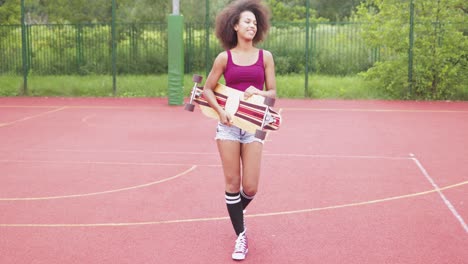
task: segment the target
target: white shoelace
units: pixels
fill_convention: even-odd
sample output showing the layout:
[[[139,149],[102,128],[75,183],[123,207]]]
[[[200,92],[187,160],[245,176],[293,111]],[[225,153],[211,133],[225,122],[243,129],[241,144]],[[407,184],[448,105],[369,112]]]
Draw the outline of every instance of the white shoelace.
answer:
[[[245,230],[244,232],[240,234],[236,240],[235,248],[235,252],[240,252],[244,253],[246,248],[246,241]]]

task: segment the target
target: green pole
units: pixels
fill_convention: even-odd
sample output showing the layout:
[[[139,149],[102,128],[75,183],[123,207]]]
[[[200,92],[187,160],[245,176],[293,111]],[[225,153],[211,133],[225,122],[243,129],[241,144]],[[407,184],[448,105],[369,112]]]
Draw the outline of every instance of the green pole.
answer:
[[[309,98],[309,91],[308,87],[309,83],[309,48],[310,42],[309,38],[310,22],[310,0],[306,0],[306,41],[305,60],[305,96]]]
[[[210,15],[209,17],[210,7],[209,0],[206,0],[205,7],[206,10],[204,11],[206,12],[205,17],[205,39],[206,43],[205,48],[205,67],[206,77],[209,73],[210,69],[210,62],[209,64],[210,58],[210,42],[209,44],[210,36],[210,24],[209,26],[210,20]]]
[[[25,9],[24,0],[21,0],[21,29],[22,49],[22,54],[23,74],[23,94],[27,95],[28,91],[28,70],[27,49],[26,33],[25,14]]]
[[[169,105],[183,105],[184,67],[184,43],[183,39],[184,27],[184,21],[183,16],[179,14],[179,4],[178,0],[173,0],[173,14],[169,15],[168,20],[168,100]]]
[[[112,0],[112,16],[111,27],[112,41],[111,39],[112,45],[112,70],[113,90],[113,94],[115,97],[117,88],[116,77],[117,72],[116,61],[116,29],[115,22],[116,18],[115,14],[116,10],[116,4],[115,0]]]
[[[408,61],[408,82],[409,84],[408,89],[408,93],[410,97],[412,95],[413,83],[413,57],[414,37],[414,1],[412,0],[410,2],[410,21],[409,40]]]

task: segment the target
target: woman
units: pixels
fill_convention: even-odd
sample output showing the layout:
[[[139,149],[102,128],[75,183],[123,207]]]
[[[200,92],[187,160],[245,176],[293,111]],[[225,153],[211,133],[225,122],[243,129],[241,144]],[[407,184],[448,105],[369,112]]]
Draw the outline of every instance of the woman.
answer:
[[[269,21],[269,9],[259,0],[236,0],[227,6],[216,18],[216,35],[225,50],[217,56],[205,83],[204,90],[204,95],[212,108],[216,110],[220,118],[217,129],[216,138],[218,150],[221,158],[225,180],[225,195],[228,212],[237,237],[232,258],[236,260],[243,260],[248,252],[246,229],[244,225],[244,213],[247,206],[252,200],[257,192],[260,174],[260,168],[263,143],[252,134],[242,130],[232,125],[232,116],[228,113],[216,102],[213,90],[223,74],[227,86],[243,91],[245,99],[255,94],[267,97],[276,97],[276,82],[273,56],[269,51],[258,49],[255,45],[264,39],[270,26]]]

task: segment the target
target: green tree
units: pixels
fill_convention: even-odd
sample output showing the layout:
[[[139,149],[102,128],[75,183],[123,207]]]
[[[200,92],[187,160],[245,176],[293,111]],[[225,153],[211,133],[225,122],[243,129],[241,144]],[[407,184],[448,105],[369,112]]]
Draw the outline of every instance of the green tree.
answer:
[[[268,0],[266,2],[271,9],[272,17],[273,22],[277,21],[286,22],[301,22],[305,21],[306,17],[306,8],[305,1],[301,0],[301,1],[296,0],[290,1]]]
[[[345,1],[341,0],[310,0],[312,8],[314,8],[317,12],[317,16],[320,17],[325,18],[331,21],[339,21],[344,20],[350,17],[357,6],[364,1],[360,0],[349,0]]]
[[[164,22],[167,20],[167,16],[171,13],[172,9],[172,1],[162,0],[118,0],[118,5],[117,10],[118,18],[119,22]]]
[[[108,0],[97,0],[93,1],[85,0],[26,0],[25,2],[28,24],[59,23],[85,23],[102,22],[107,23],[111,21],[112,15],[112,1]],[[116,7],[117,20],[120,22],[144,22],[165,21],[170,11],[170,2],[166,0],[116,0]],[[12,2],[17,2],[17,0],[5,0]],[[18,7],[19,12],[19,5],[15,3]]]
[[[100,22],[105,22],[110,21],[111,13],[111,1],[96,0],[98,1],[78,0],[71,1],[65,0],[25,0],[26,24],[66,23],[87,23],[99,21]]]
[[[359,6],[357,16],[359,20],[366,23],[362,35],[369,46],[382,49],[382,60],[376,64],[363,75],[368,78],[377,80],[380,88],[385,89],[396,97],[407,96],[422,99],[450,99],[459,90],[468,85],[467,62],[467,55],[468,45],[467,36],[463,34],[463,30],[466,26],[464,19],[465,13],[462,8],[464,0],[415,0],[414,36],[412,78],[412,84],[408,83],[409,77],[409,63],[410,1],[390,0],[369,0]],[[412,95],[406,94],[412,86]]]
[[[0,24],[20,24],[20,5],[18,4],[18,0],[0,0]]]

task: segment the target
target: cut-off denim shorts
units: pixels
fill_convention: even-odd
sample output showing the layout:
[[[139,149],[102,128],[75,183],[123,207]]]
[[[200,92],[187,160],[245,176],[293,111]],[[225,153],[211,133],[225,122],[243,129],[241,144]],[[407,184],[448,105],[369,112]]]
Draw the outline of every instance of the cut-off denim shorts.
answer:
[[[228,126],[221,123],[218,123],[217,130],[215,138],[215,140],[228,140],[237,141],[243,144],[246,144],[254,142],[259,142],[263,144],[263,140],[256,138],[254,134],[250,133],[235,126]]]

